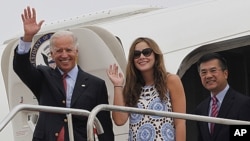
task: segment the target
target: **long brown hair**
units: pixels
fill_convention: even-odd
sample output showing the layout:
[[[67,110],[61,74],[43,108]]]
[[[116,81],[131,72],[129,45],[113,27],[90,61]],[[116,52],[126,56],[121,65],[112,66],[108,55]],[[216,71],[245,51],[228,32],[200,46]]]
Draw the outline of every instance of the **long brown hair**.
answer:
[[[164,100],[166,97],[167,89],[166,84],[167,84],[166,80],[168,72],[166,71],[164,63],[163,55],[159,47],[155,41],[149,38],[145,37],[140,37],[135,40],[134,41],[131,46],[129,51],[128,62],[126,70],[126,82],[123,90],[123,94],[126,106],[127,105],[128,106],[134,107],[137,103],[140,96],[142,86],[144,86],[145,82],[142,76],[140,71],[135,67],[134,60],[134,53],[135,47],[138,43],[143,42],[147,43],[150,48],[152,48],[153,52],[155,55],[155,63],[153,67],[154,73],[153,72],[154,78],[154,83],[157,90],[160,96],[161,100]]]

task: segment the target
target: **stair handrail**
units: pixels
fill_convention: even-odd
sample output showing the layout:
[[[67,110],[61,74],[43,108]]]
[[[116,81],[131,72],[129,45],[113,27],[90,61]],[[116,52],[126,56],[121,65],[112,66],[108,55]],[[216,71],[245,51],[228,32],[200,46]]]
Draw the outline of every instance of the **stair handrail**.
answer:
[[[90,113],[90,111],[80,109],[68,108],[59,107],[47,106],[38,105],[26,104],[20,104],[16,106],[15,106],[7,115],[0,123],[0,133],[9,122],[13,119],[18,112],[26,110],[27,111],[39,111],[55,113],[64,114],[70,115],[66,117],[69,118],[71,117],[71,114],[76,115],[82,116],[86,116],[88,117]],[[100,134],[104,133],[102,126],[100,122],[97,117],[94,117],[94,119],[92,121],[93,124],[93,121],[98,134]],[[72,121],[73,120],[69,119],[69,123],[67,123],[72,125]],[[69,126],[70,129],[68,130],[73,130],[72,127],[73,126]],[[69,131],[69,133],[73,133],[73,131]],[[71,141],[73,141],[72,138]]]
[[[94,141],[93,125],[94,119],[98,113],[99,112],[104,110],[107,111],[120,111],[124,112],[141,114],[152,115],[167,117],[168,117],[191,120],[207,122],[220,124],[229,125],[250,125],[250,121],[234,120],[230,119],[222,118],[211,117],[198,115],[190,114],[179,113],[175,112],[159,111],[154,110],[144,109],[130,107],[111,105],[105,104],[101,104],[92,109],[92,110],[89,115],[87,123],[87,141]]]

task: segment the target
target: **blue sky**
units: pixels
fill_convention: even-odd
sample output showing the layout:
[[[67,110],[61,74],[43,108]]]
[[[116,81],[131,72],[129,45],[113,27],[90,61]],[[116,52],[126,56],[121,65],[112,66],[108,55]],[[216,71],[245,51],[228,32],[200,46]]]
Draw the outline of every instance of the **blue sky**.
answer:
[[[23,11],[23,9],[29,5],[30,6],[36,8],[37,12],[37,20],[45,20],[45,24],[54,21],[66,19],[84,14],[116,7],[124,6],[129,5],[149,5],[163,7],[167,7],[199,1],[202,0],[74,0],[70,1],[54,0],[1,0],[0,11],[1,22],[0,31],[0,43],[2,43],[6,40],[21,33],[22,33],[22,27],[21,14]]]

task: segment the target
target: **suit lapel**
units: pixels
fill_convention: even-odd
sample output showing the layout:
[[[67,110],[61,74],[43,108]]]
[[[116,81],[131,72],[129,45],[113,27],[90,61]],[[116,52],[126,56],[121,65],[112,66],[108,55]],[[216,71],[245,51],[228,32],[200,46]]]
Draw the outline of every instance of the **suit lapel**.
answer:
[[[205,105],[204,109],[205,109],[202,114],[205,116],[209,116],[210,101],[211,98],[210,97],[206,99]],[[205,133],[208,138],[211,138],[211,135],[209,130],[208,123],[206,122],[202,122],[203,129],[205,129]]]
[[[62,77],[60,72],[56,67],[55,72],[56,73],[52,73],[52,77],[56,80],[55,83],[52,84],[56,86],[56,88],[58,88],[60,92],[59,93],[64,96],[66,95],[63,84]]]
[[[232,94],[230,87],[226,94],[221,105],[218,115],[218,117],[222,117],[222,118],[226,117],[226,116],[230,110],[232,105],[233,105],[233,97],[234,99],[233,92]]]
[[[86,89],[88,85],[88,78],[85,72],[80,69],[79,70],[76,81],[72,96],[71,102],[71,106],[73,106],[75,102],[76,102],[79,97],[80,96],[81,96]]]

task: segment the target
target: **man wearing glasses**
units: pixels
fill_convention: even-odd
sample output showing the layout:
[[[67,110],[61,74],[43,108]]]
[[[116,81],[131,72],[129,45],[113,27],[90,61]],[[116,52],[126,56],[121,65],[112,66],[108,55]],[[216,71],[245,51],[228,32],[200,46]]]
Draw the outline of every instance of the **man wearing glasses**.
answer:
[[[202,84],[206,89],[210,91],[211,96],[203,101],[198,105],[196,110],[196,114],[206,116],[225,118],[229,119],[242,120],[250,121],[250,98],[238,92],[231,88],[227,81],[228,77],[228,72],[227,63],[225,59],[221,55],[217,53],[211,53],[203,56],[198,60],[197,65]],[[230,126],[226,125],[210,123],[202,122],[197,122],[198,128],[198,141],[229,141],[230,133]]]

